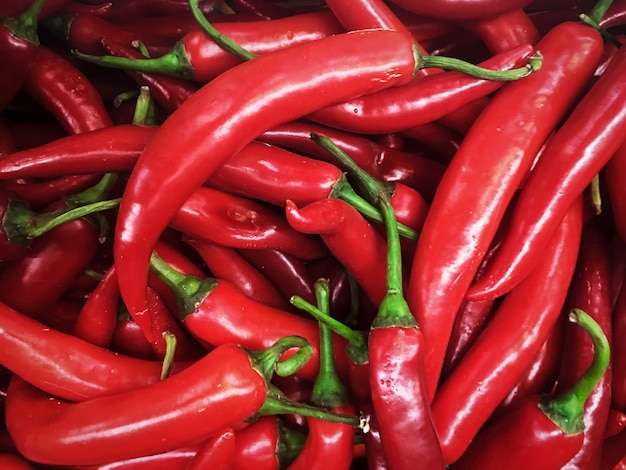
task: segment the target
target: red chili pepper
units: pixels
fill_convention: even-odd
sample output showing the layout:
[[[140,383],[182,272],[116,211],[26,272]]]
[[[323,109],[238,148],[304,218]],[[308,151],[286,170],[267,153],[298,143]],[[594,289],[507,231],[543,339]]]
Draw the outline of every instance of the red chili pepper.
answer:
[[[30,464],[29,462],[18,455],[14,454],[6,453],[2,453],[0,456],[0,465],[3,469],[10,470],[35,470],[35,467]]]
[[[117,284],[117,275],[114,265],[109,268],[90,295],[80,312],[73,330],[73,334],[78,337],[93,344],[107,349],[111,344],[115,327],[119,301],[119,288]]]
[[[223,279],[237,287],[248,296],[260,302],[273,307],[283,309],[288,307],[286,300],[273,283],[255,266],[250,263],[234,249],[209,242],[186,237],[185,242],[192,246],[198,253],[213,276],[217,278]],[[250,250],[253,253],[266,250]]]
[[[37,318],[42,314],[49,305],[60,299],[73,282],[95,257],[99,243],[98,228],[91,222],[84,219],[77,219],[61,225],[35,239],[28,253],[24,257],[8,262],[0,272],[0,300],[24,314]]]
[[[230,2],[229,6],[235,10],[238,14],[247,14],[261,19],[268,20],[290,16],[294,14],[288,10],[295,8],[293,7],[285,8],[273,2],[265,0],[235,0]]]
[[[605,372],[609,362],[610,350],[608,342],[599,325],[581,310],[573,309],[568,317],[586,330],[593,340],[594,352],[593,363],[575,385],[566,391],[554,396],[532,396],[509,413],[490,423],[473,441],[467,451],[453,466],[454,470],[484,468],[496,468],[556,470],[561,469],[579,450],[583,442],[584,430],[583,418],[585,401]]]
[[[24,91],[45,107],[63,126],[68,133],[81,133],[105,127],[112,125],[110,117],[100,96],[87,77],[75,66],[69,61],[46,46],[40,45],[37,49],[37,54],[24,84]]]
[[[266,416],[260,418],[245,428],[238,430],[235,437],[235,453],[233,465],[233,470],[242,470],[253,468],[271,470],[285,468],[296,456],[303,446],[306,437],[304,433],[287,426],[280,417]]]
[[[374,177],[383,181],[402,183],[419,191],[427,201],[431,200],[445,168],[443,164],[418,154],[403,152],[384,146],[366,137],[337,130],[330,127],[304,122],[295,121],[277,126],[263,133],[258,139],[268,143],[295,150],[296,152],[336,164],[336,159],[325,149],[310,139],[312,133],[323,135],[329,138],[363,168]]]
[[[313,290],[314,278],[310,276],[307,266],[302,260],[294,256],[279,250],[240,250],[240,254],[266,276],[280,290],[283,300],[288,299],[295,295],[301,296],[309,302],[313,302],[315,298]]]
[[[37,33],[37,19],[46,0],[31,1],[29,8],[19,14],[1,15],[0,30],[0,56],[5,71],[0,78],[0,111],[4,109],[20,90],[28,74],[36,55],[39,44],[39,39]]]
[[[190,470],[189,466],[197,454],[199,447],[198,445],[192,445],[171,451],[152,455],[120,460],[113,462],[109,462],[99,465],[59,466],[55,467],[65,470],[110,470],[114,469],[135,470]]]
[[[316,239],[291,228],[285,219],[274,211],[265,206],[254,201],[200,185],[192,194],[173,217],[169,225],[173,228],[189,236],[235,248],[272,249],[280,249],[304,259],[315,259],[323,256],[327,253],[325,247]]]
[[[167,53],[154,58],[137,60],[111,56],[91,56],[78,52],[78,57],[106,66],[118,68],[129,68],[151,73],[157,72],[192,80],[199,83],[207,83],[223,72],[241,63],[241,59],[224,49],[206,34],[200,27],[197,26],[180,39],[174,47]],[[221,22],[213,25],[218,31],[250,52],[263,55],[344,32],[330,11],[322,11],[302,14],[273,20],[268,20],[237,22]]]
[[[399,238],[395,227],[393,210],[386,198],[381,198],[380,207],[384,215],[387,232],[387,275],[386,284],[387,292],[381,303],[377,314],[372,324],[368,340],[371,396],[379,427],[382,445],[390,467],[397,469],[413,469],[417,461],[427,469],[445,468],[441,447],[432,421],[427,386],[424,373],[425,343],[420,327],[416,323],[403,294],[402,267]]]
[[[192,461],[184,468],[187,470],[201,470],[207,468],[211,468],[217,470],[230,470],[234,468],[235,446],[235,430],[229,427],[202,444]]]
[[[492,54],[496,54],[524,44],[536,44],[540,38],[540,34],[529,16],[522,8],[510,10],[496,16],[480,20],[467,22],[462,23],[462,27],[467,28],[481,38]]]
[[[54,465],[78,465],[101,464],[118,460],[167,452],[208,439],[228,426],[240,428],[243,421],[259,412],[268,397],[268,382],[277,361],[285,349],[305,344],[291,339],[282,341],[269,351],[249,352],[234,344],[227,344],[217,348],[179,373],[158,382],[132,390],[76,403],[70,403],[55,399],[16,376],[12,378],[7,396],[6,415],[7,428],[21,454],[34,461]]]
[[[583,226],[581,244],[578,263],[571,285],[566,306],[583,310],[596,321],[604,333],[610,345],[614,342],[612,337],[609,286],[610,261],[605,238],[599,226],[592,220]],[[562,468],[567,469],[598,468],[601,457],[601,448],[605,433],[611,401],[611,363],[606,371],[586,400],[584,408],[584,423],[585,427],[583,443],[578,451]],[[564,353],[557,382],[556,393],[561,393],[574,385],[593,361],[592,344],[587,335],[580,335],[580,329],[572,330],[567,324],[565,336]]]
[[[2,345],[0,357],[0,363],[5,367],[37,387],[63,399],[78,401],[116,393],[123,390],[130,390],[159,380],[162,363],[155,361],[147,361],[117,354],[89,343],[73,335],[60,332],[38,322],[18,312],[4,304],[0,304],[1,316]],[[181,370],[189,364],[175,362],[174,371]]]
[[[148,141],[158,129],[153,126],[122,125],[102,128],[79,134],[70,135],[30,149],[16,152],[0,160],[0,178],[4,179],[21,178],[51,178],[70,175],[89,174],[104,172],[119,172],[130,171]]]
[[[456,154],[462,141],[464,136],[451,129],[436,122],[430,123],[402,130],[401,133],[408,140],[415,141],[415,143],[421,151],[429,155],[433,158],[448,165],[452,159]]]
[[[533,75],[507,85],[498,91],[463,140],[440,183],[424,224],[413,261],[406,298],[424,332],[427,348],[426,365],[430,397],[434,396],[455,316],[481,262],[491,243],[507,207],[544,141],[577,97],[589,79],[601,54],[602,40],[594,29],[575,23],[563,23],[542,38],[537,47],[545,58],[542,68]],[[485,180],[485,174],[493,175],[496,167],[498,177]]]
[[[479,1],[467,0],[437,0],[424,4],[407,0],[393,0],[393,3],[409,11],[429,17],[431,17],[454,21],[466,21],[492,17],[512,10],[524,8],[532,2],[532,0],[515,0],[504,3],[497,0],[483,0]]]
[[[335,36],[298,45],[257,58],[225,72],[197,92],[164,122],[143,153],[127,184],[118,217],[114,252],[122,296],[133,318],[140,322],[146,309],[145,290],[150,255],[155,242],[178,209],[195,189],[199,186],[225,161],[258,135],[271,127],[307,114],[320,107],[334,102],[410,80],[416,68],[412,44],[400,34],[390,31],[373,30]],[[172,171],[169,155],[183,151],[185,159]],[[198,111],[210,106],[213,112],[198,121]]]
[[[349,470],[353,459],[353,454],[355,427],[339,423],[334,423],[313,418],[308,418],[308,435],[300,452],[287,468],[291,470],[307,469],[318,470],[329,468],[336,470]],[[348,395],[348,391],[337,374],[334,364],[333,341],[333,333],[328,326],[320,321],[320,362],[319,371],[311,393],[310,402],[318,406],[325,407],[337,413],[349,415],[356,415],[356,410]],[[330,315],[330,288],[326,279],[318,279],[315,284],[315,293],[317,308],[327,315]]]
[[[329,198],[320,200],[300,209],[289,200],[286,206],[286,214],[289,224],[297,230],[304,233],[320,235],[322,239],[330,251],[344,266],[374,304],[378,305],[384,297],[386,292],[386,270],[385,266],[386,254],[386,245],[384,237],[355,209],[344,201]]]
[[[608,415],[607,424],[604,436],[604,440],[605,440],[618,434],[626,428],[626,414],[620,411],[610,408]]]
[[[622,105],[626,96],[626,52],[620,50],[605,72],[585,94],[563,124],[546,144],[541,156],[527,179],[515,205],[508,231],[499,250],[482,278],[469,289],[467,297],[474,300],[500,296],[509,290],[536,264],[551,234],[571,204],[583,191],[623,142],[626,131],[626,113]]]
[[[152,256],[151,267],[156,275],[172,290],[178,304],[178,313],[187,331],[200,340],[214,346],[232,342],[239,344],[249,349],[256,349],[267,347],[285,335],[297,335],[305,338],[313,347],[313,356],[305,366],[297,372],[297,376],[311,380],[316,377],[319,361],[319,337],[318,328],[315,322],[289,312],[271,307],[251,299],[228,282],[218,279],[188,275],[174,269],[157,256]],[[341,375],[345,374],[345,355],[339,352],[336,356],[337,367]],[[338,342],[337,351],[344,351],[343,340],[336,338]]]
[[[575,267],[582,224],[582,205],[580,200],[570,211],[551,241],[550,248],[537,268],[523,282],[507,295],[473,346],[438,389],[432,404],[432,414],[446,462],[451,463],[457,461],[466,450],[480,429],[527,368],[548,337],[561,312]],[[500,366],[494,367],[493,357],[498,357]]]
[[[610,438],[607,438],[603,443],[602,457],[599,470],[623,470],[626,466],[626,452],[624,451],[626,443],[626,431],[623,431],[618,434]]]
[[[190,10],[188,0],[127,0],[121,3],[113,2],[112,6],[107,15],[107,19],[114,22],[124,20],[128,21],[134,19],[150,16],[164,16],[184,14],[189,14]],[[210,0],[201,0],[199,6],[204,13],[211,13],[214,9],[214,3]]]
[[[387,132],[394,132],[429,123],[476,99],[492,94],[506,82],[494,80],[482,80],[457,71],[447,71],[428,77],[423,77],[401,87],[397,87],[362,96],[352,100],[315,111],[308,118],[330,127],[356,133],[371,134],[381,134]],[[507,70],[523,66],[533,52],[533,46],[526,44],[510,49],[480,64],[484,68],[495,70]]]

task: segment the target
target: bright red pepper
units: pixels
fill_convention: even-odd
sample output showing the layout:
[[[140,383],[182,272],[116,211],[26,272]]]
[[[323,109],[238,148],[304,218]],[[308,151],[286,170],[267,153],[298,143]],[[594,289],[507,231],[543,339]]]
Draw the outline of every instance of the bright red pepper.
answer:
[[[427,346],[426,364],[430,397],[434,396],[455,316],[480,264],[488,249],[509,203],[529,169],[538,150],[587,83],[600,57],[602,46],[600,34],[586,26],[574,23],[563,23],[544,36],[537,47],[545,58],[542,68],[533,75],[508,84],[498,91],[465,137],[438,186],[418,242],[407,290],[407,301],[423,330]],[[497,174],[493,179],[484,177]]]
[[[512,292],[503,301],[473,346],[438,389],[432,404],[433,419],[447,463],[456,462],[466,450],[480,429],[527,368],[548,337],[561,312],[574,271],[579,247],[582,224],[582,209],[580,200],[570,211],[551,241],[550,250],[537,268]],[[494,367],[494,357],[499,358],[499,367]]]
[[[27,461],[18,455],[14,454],[6,453],[2,453],[0,456],[0,465],[3,469],[10,470],[35,470],[35,467]]]
[[[55,465],[75,465],[100,464],[123,459],[151,455],[173,450],[208,439],[228,426],[241,427],[243,421],[256,414],[267,399],[268,361],[256,358],[237,345],[227,344],[217,348],[179,373],[159,382],[129,391],[76,403],[70,403],[52,398],[16,376],[11,381],[8,394],[6,421],[9,432],[21,453],[33,461]],[[160,417],[155,420],[155,409]]]
[[[577,383],[565,392],[554,395],[533,395],[508,413],[493,421],[474,439],[466,453],[451,467],[457,470],[483,468],[495,468],[559,470],[578,452],[583,442],[584,428],[583,420],[585,400],[593,390],[608,366],[610,354],[609,344],[600,327],[590,317],[580,310],[572,310],[570,318],[585,329],[593,339],[594,353],[593,363]]]
[[[527,179],[516,203],[508,230],[501,247],[482,278],[469,289],[468,298],[476,300],[499,296],[508,291],[538,262],[550,236],[573,201],[578,197],[620,146],[626,134],[626,111],[622,105],[626,96],[626,52],[621,48],[607,69],[578,103],[565,122],[549,140],[538,161]]]
[[[523,8],[532,3],[532,0],[514,0],[506,2],[502,2],[497,0],[436,0],[425,3],[416,2],[409,0],[393,0],[393,3],[405,9],[425,16],[454,21],[466,21],[492,17],[516,9]]]
[[[295,119],[325,105],[396,84],[406,83],[412,78],[416,65],[412,43],[393,31],[372,30],[334,36],[298,45],[248,61],[222,74],[198,91],[165,121],[144,151],[126,186],[117,221],[114,254],[123,298],[133,318],[140,322],[146,309],[145,290],[150,255],[155,242],[183,202],[225,161],[258,135],[275,125]],[[173,170],[170,160],[172,153],[184,152],[186,156]],[[209,114],[198,113],[207,106],[213,111]]]
[[[490,51],[495,54],[506,51],[523,44],[536,44],[540,38],[539,32],[529,16],[522,8],[518,9],[513,9],[498,15],[480,20],[461,23],[463,27],[468,29],[481,38]]]
[[[219,470],[230,470],[234,468],[235,448],[235,430],[227,426],[227,428],[208,440],[201,445],[193,459],[185,468],[187,470],[200,470],[208,468]]]

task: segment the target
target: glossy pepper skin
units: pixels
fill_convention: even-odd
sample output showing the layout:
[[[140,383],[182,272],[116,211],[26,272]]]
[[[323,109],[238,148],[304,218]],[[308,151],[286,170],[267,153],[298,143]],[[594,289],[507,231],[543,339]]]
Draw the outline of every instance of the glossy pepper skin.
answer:
[[[50,397],[16,376],[12,380],[8,394],[11,398],[7,403],[7,428],[21,453],[29,459],[42,463],[64,465],[98,464],[128,458],[151,455],[176,449],[211,437],[225,427],[236,425],[255,414],[264,403],[267,393],[266,381],[262,374],[253,367],[250,356],[237,345],[227,344],[215,349],[183,371],[166,379],[144,387],[106,397],[92,399],[79,403],[68,403]],[[155,420],[155,410],[159,410],[159,419]]]
[[[114,254],[123,298],[132,316],[139,322],[146,311],[145,288],[151,250],[163,229],[194,189],[199,186],[225,161],[258,135],[272,126],[298,118],[324,105],[411,80],[415,67],[413,44],[401,35],[390,31],[371,31],[339,35],[304,44],[256,58],[222,74],[197,92],[164,123],[144,151],[127,184],[116,224]],[[182,150],[187,156],[172,172],[169,156]],[[215,110],[209,115],[197,112],[207,106]]]
[[[481,468],[504,468],[519,469],[536,468],[542,470],[559,470],[566,467],[567,462],[581,449],[584,433],[584,403],[606,370],[610,357],[610,347],[601,327],[582,310],[574,309],[568,315],[569,319],[584,327],[593,339],[594,358],[591,364],[577,382],[565,391],[554,395],[532,395],[508,413],[493,421],[475,438],[467,452],[452,468],[459,470]],[[598,468],[586,466],[580,468]]]
[[[535,271],[521,284],[505,298],[473,346],[439,387],[432,404],[433,421],[438,434],[445,459],[448,464],[457,461],[466,450],[481,428],[524,372],[544,343],[560,315],[574,271],[578,252],[582,227],[582,205],[580,199],[569,213],[551,242],[550,250]],[[500,358],[499,367],[494,367],[493,356]]]
[[[60,332],[30,318],[4,304],[0,304],[1,317],[0,322],[2,345],[0,357],[0,364],[22,377],[35,386],[57,397],[72,401],[81,401],[139,387],[160,380],[161,362],[141,360],[118,354],[92,344],[73,335]],[[182,363],[174,366],[174,373],[184,367]]]
[[[522,278],[536,263],[550,236],[568,208],[622,144],[626,130],[626,112],[622,106],[626,95],[626,52],[621,48],[606,70],[580,100],[565,122],[548,142],[537,163],[524,185],[511,217],[509,229],[501,247],[481,280],[471,287],[467,295],[470,299],[482,299],[501,295]]]
[[[537,45],[545,59],[541,69],[531,76],[509,83],[498,91],[462,141],[439,185],[424,224],[413,260],[407,293],[407,300],[424,333],[427,345],[426,363],[429,393],[432,398],[435,392],[455,316],[494,237],[507,206],[530,168],[538,150],[590,78],[602,52],[602,39],[594,29],[575,23],[563,23],[547,33]],[[502,121],[503,112],[510,117]],[[485,175],[499,175],[485,179]],[[518,100],[523,95],[528,99]]]

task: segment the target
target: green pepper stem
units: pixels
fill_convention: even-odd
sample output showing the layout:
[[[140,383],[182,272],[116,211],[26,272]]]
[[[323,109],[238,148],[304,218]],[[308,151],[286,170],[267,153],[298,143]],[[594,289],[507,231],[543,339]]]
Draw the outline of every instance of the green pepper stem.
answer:
[[[140,59],[112,56],[99,56],[87,54],[74,50],[72,52],[75,56],[84,61],[96,64],[103,67],[132,70],[149,73],[158,73],[180,78],[191,80],[194,78],[194,71],[187,55],[183,44],[179,42],[175,44],[171,50],[158,57],[146,59]]]
[[[346,181],[346,184],[340,185],[336,185],[333,189],[331,196],[342,200],[348,203],[356,209],[363,215],[369,219],[382,223],[383,221],[381,213],[371,204],[366,200],[357,194],[351,186]],[[419,236],[418,232],[407,226],[401,223],[397,223],[399,234],[405,238],[416,241]]]
[[[141,86],[137,100],[133,117],[132,123],[136,125],[155,125],[156,121],[156,107],[150,95],[149,87],[145,86]]]
[[[282,469],[287,467],[297,456],[303,447],[307,437],[307,433],[291,427],[287,426],[282,419],[277,418],[278,439],[276,451],[276,455],[279,464],[278,468]]]
[[[68,206],[58,210],[39,214],[34,212],[26,201],[18,200],[10,200],[2,222],[3,227],[8,239],[14,243],[24,246],[29,246],[34,239],[67,222],[81,218],[99,212],[115,208],[119,205],[121,198],[117,198],[112,200],[100,201],[76,207]]]
[[[221,47],[230,52],[243,61],[250,60],[258,56],[256,54],[252,53],[241,46],[223,34],[206,19],[199,7],[199,0],[189,0],[189,4],[193,15],[199,25],[204,31],[210,37]]]
[[[182,321],[187,316],[197,311],[199,307],[207,296],[213,291],[217,285],[217,281],[212,278],[201,278],[194,276],[184,274],[172,267],[154,252],[153,253],[150,260],[150,268],[157,276],[161,280],[170,288],[174,296]]]
[[[357,364],[362,364],[368,361],[367,333],[354,330],[336,319],[325,313],[301,297],[297,296],[291,296],[290,303],[294,306],[308,313],[321,323],[327,326],[330,330],[347,340],[349,344],[347,350],[349,357]]]
[[[416,326],[417,324],[403,295],[403,281],[401,247],[398,233],[396,225],[395,213],[385,193],[379,193],[379,206],[383,215],[387,232],[387,266],[386,279],[387,291],[385,296],[381,302],[377,315],[372,323],[372,327],[389,327],[393,326],[410,327]]]
[[[291,400],[274,387],[270,385],[266,399],[259,411],[258,415],[269,415],[296,414],[336,423],[358,427],[361,423],[359,416],[339,414],[327,410],[327,409],[306,404]]]
[[[598,22],[588,15],[583,13],[579,15],[581,22],[589,26],[598,31],[599,34],[606,40],[610,42],[618,48],[622,48],[622,44],[618,38],[614,35],[601,26],[599,22]]]
[[[246,350],[255,369],[260,372],[265,379],[269,383],[274,373],[283,376],[291,375],[304,367],[313,355],[313,347],[305,338],[298,336],[287,336],[278,340],[271,346],[265,349],[257,351],[252,351]],[[281,359],[287,350],[294,349],[298,349],[296,353],[286,359]]]
[[[572,388],[555,397],[544,397],[538,405],[545,415],[567,434],[576,434],[582,432],[584,428],[584,407],[587,399],[604,375],[608,367],[610,359],[610,346],[606,336],[596,321],[581,309],[572,309],[569,314],[569,320],[581,326],[589,335],[592,341],[594,349],[594,356],[590,366]]]
[[[26,10],[16,16],[4,18],[1,22],[17,37],[26,40],[37,46],[39,45],[40,41],[37,33],[38,17],[46,1],[47,0],[34,0]]]
[[[168,332],[163,332],[162,335],[164,339],[166,344],[166,348],[164,357],[162,363],[161,376],[159,377],[163,380],[168,377],[169,377],[174,359],[177,344],[177,340],[176,336],[172,333]]]
[[[599,0],[594,6],[588,16],[594,23],[599,24],[603,19],[606,13],[613,2],[613,0]]]
[[[458,71],[483,80],[506,81],[511,81],[523,78],[539,70],[541,66],[543,59],[539,51],[537,51],[528,59],[528,63],[524,67],[507,70],[497,70],[487,69],[456,58],[426,55],[421,55],[419,59],[420,63],[420,68],[440,68],[453,71]]]
[[[333,341],[332,331],[324,322],[319,322],[320,340],[320,352],[319,371],[313,386],[310,400],[314,405],[321,406],[331,409],[344,405],[349,401],[347,389],[343,384],[337,374],[334,362]],[[324,278],[320,278],[314,283],[314,287],[318,308],[327,315],[330,316],[330,290],[329,281]]]

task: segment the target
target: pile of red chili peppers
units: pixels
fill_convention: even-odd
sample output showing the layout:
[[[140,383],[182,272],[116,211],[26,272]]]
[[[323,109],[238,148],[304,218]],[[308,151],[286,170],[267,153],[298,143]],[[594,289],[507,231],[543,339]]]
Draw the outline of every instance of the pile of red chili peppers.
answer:
[[[0,228],[0,468],[9,470],[436,469],[626,470],[626,46],[626,0],[288,0],[17,0],[0,3]]]

